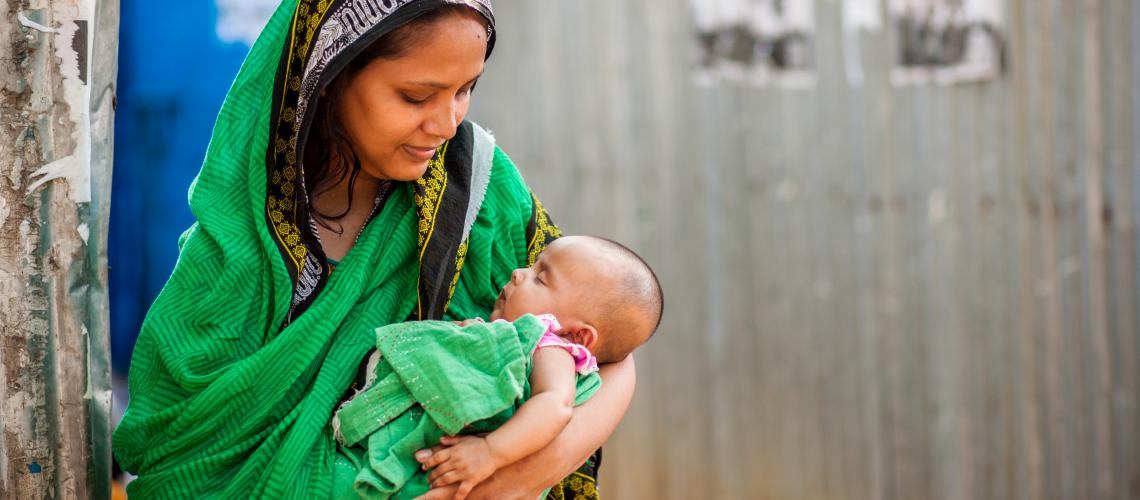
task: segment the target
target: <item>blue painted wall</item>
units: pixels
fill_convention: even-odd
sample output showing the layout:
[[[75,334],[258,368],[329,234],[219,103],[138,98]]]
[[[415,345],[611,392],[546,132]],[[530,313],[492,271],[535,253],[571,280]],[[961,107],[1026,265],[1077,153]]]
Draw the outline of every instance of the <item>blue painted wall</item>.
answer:
[[[177,257],[177,238],[193,221],[187,202],[187,191],[202,162],[217,111],[249,48],[245,43],[227,43],[219,39],[215,30],[218,14],[214,2],[163,2],[123,0],[121,6],[119,65],[111,217],[109,241],[111,337],[113,370],[124,375],[142,319],[172,270]]]

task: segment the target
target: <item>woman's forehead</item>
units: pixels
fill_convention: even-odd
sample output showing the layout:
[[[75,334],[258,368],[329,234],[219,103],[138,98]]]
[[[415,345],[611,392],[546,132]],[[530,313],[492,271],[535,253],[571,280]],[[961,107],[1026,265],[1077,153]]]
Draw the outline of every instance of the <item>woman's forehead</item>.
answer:
[[[397,57],[376,59],[368,65],[373,72],[401,84],[423,84],[427,86],[451,86],[465,83],[481,75],[484,67],[483,55],[488,38],[477,21],[461,16],[450,16],[424,28],[432,31]]]

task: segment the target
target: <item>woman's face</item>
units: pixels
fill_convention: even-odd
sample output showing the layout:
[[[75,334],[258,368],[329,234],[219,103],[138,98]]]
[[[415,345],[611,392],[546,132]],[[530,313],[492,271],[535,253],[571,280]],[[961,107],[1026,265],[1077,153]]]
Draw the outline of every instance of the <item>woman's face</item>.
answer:
[[[454,13],[422,28],[428,32],[417,34],[415,43],[395,59],[375,59],[349,81],[335,111],[361,164],[361,175],[382,180],[410,181],[421,177],[438,148],[455,134],[457,127],[467,114],[471,91],[482,72],[487,45],[486,27],[473,18]]]

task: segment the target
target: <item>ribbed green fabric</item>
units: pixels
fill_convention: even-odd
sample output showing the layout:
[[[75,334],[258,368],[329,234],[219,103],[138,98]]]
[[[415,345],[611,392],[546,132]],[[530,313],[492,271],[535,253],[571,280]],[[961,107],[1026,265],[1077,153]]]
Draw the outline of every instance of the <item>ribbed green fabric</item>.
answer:
[[[131,402],[113,438],[113,452],[124,468],[140,476],[127,487],[131,498],[314,498],[330,496],[335,446],[329,424],[333,410],[350,385],[361,361],[374,342],[374,328],[406,319],[417,297],[416,217],[410,186],[396,188],[380,214],[369,224],[311,307],[287,328],[280,330],[290,306],[291,282],[265,221],[266,157],[273,78],[296,1],[284,1],[249,53],[220,111],[204,164],[190,191],[190,208],[198,221],[179,239],[180,255],[173,274],[150,309],[135,348],[129,375]],[[525,229],[533,208],[529,191],[508,158],[496,149],[490,185],[469,237],[467,258],[449,309],[449,318],[485,317],[512,269],[527,263]]]

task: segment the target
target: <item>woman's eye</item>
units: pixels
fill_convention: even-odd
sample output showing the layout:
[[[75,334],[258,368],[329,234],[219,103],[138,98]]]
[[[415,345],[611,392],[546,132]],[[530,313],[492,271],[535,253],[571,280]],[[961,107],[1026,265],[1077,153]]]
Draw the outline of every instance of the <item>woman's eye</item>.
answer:
[[[406,102],[410,104],[422,104],[426,102],[429,98],[418,98],[405,94],[401,94],[402,98]]]

